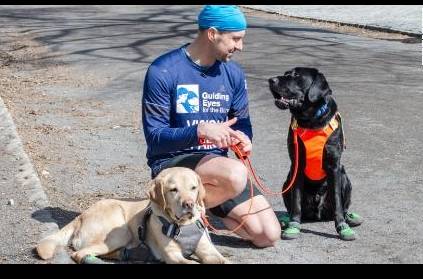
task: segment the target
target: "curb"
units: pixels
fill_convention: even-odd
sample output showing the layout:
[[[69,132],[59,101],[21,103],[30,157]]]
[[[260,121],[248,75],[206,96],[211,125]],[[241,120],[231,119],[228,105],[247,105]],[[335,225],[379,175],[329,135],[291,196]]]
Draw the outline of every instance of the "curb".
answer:
[[[0,98],[0,142],[6,153],[15,157],[19,166],[18,173],[16,176],[17,180],[24,188],[29,190],[28,196],[30,204],[35,207],[35,210],[41,210],[37,213],[38,219],[42,221],[40,226],[41,238],[43,238],[55,232],[59,229],[55,221],[52,217],[50,212],[44,209],[49,206],[49,201],[43,189],[37,173],[30,159],[24,150],[22,142],[17,132],[16,127],[11,116],[6,107],[1,97]]]
[[[243,5],[241,6],[244,8],[253,10],[282,16],[295,19],[306,20],[314,22],[320,22],[325,23],[336,24],[342,26],[347,26],[374,31],[406,35],[413,37],[422,38],[422,33],[418,33],[402,31],[384,27],[380,27],[369,25],[362,24],[348,23],[340,21],[330,20],[319,19],[311,17],[305,17],[289,15],[274,11],[270,11],[257,8]]]

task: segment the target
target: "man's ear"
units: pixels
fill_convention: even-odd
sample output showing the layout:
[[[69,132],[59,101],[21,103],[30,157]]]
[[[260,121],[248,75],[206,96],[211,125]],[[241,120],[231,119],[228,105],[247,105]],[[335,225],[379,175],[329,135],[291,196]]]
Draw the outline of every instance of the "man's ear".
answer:
[[[215,42],[216,38],[216,33],[217,35],[218,31],[216,28],[212,27],[211,27],[207,29],[207,34],[208,38],[211,42]]]
[[[162,179],[156,177],[156,178],[149,182],[149,196],[150,200],[156,203],[161,207],[164,209],[165,209],[166,205],[163,186]]]
[[[198,187],[199,191],[198,193],[197,200],[197,204],[201,206],[201,207],[205,207],[204,201],[206,194],[204,185],[203,185],[200,177],[197,173]]]
[[[323,74],[319,73],[317,73],[317,74],[310,88],[309,87],[308,96],[309,100],[313,103],[328,95],[330,95],[332,92]]]

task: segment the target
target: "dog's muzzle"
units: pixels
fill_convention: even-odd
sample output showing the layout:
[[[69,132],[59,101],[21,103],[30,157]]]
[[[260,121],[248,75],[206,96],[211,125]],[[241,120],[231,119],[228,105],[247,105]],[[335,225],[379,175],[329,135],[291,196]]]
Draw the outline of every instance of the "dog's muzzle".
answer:
[[[282,97],[278,99],[275,99],[275,105],[280,109],[284,110],[289,108],[289,100]]]
[[[282,97],[278,98],[280,99],[275,99],[275,105],[280,109],[284,110],[290,108],[296,108],[301,106],[302,104],[299,100],[295,99],[289,99]]]
[[[301,105],[299,101],[295,99],[284,98],[283,95],[288,92],[286,92],[284,88],[283,91],[284,92],[280,92],[279,82],[278,78],[273,78],[269,79],[269,88],[271,92],[275,99],[275,104],[279,109],[284,110],[288,109],[289,108],[293,108],[297,107]]]

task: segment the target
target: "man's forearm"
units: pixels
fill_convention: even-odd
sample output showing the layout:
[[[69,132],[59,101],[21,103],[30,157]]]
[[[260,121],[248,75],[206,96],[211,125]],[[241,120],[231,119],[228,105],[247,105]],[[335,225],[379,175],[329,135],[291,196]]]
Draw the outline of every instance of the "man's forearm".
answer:
[[[159,128],[150,133],[151,134],[147,137],[148,145],[152,147],[152,151],[154,155],[158,155],[164,153],[179,151],[185,149],[198,145],[197,129],[197,125],[181,128],[169,128],[167,127],[163,128]]]

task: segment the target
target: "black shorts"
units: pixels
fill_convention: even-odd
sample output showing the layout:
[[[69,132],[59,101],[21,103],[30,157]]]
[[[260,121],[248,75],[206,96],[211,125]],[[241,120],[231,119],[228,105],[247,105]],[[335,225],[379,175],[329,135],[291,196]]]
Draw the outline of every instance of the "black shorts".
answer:
[[[172,167],[186,167],[194,170],[202,158],[212,153],[191,153],[189,154],[185,154],[174,157],[161,163],[159,167],[154,169],[152,172],[153,179],[156,176],[164,169]],[[250,186],[248,182],[243,192],[236,197],[232,199],[226,201],[220,205],[209,209],[211,213],[219,217],[224,218],[228,215],[231,210],[238,205],[246,201],[250,198]],[[253,190],[253,196],[259,195],[260,193],[254,185]]]

